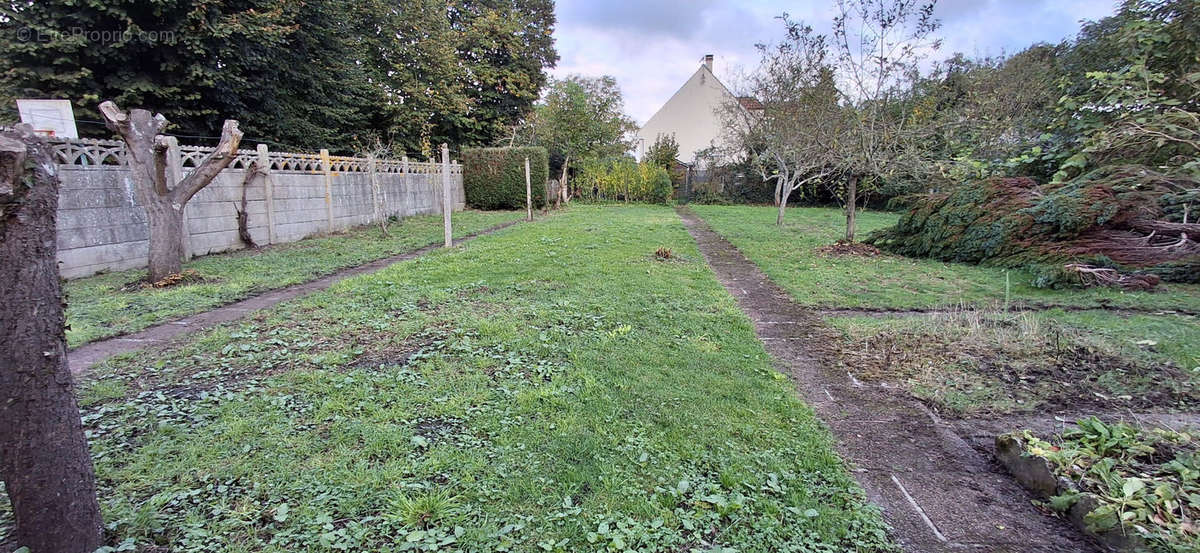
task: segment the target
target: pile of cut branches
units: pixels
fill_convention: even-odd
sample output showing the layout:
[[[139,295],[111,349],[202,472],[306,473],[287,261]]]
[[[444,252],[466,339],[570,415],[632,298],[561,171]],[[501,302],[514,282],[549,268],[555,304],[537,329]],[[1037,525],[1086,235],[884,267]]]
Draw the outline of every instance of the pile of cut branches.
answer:
[[[1034,270],[1036,286],[1083,285],[1111,285],[1137,289],[1152,289],[1158,280],[1200,283],[1200,223],[1196,223],[1195,206],[1200,206],[1200,181],[1184,176],[1168,176],[1141,166],[1106,166],[1067,182],[1041,185],[1028,178],[993,178],[965,184],[948,193],[932,195],[905,214],[896,226],[873,233],[865,242],[902,255]]]

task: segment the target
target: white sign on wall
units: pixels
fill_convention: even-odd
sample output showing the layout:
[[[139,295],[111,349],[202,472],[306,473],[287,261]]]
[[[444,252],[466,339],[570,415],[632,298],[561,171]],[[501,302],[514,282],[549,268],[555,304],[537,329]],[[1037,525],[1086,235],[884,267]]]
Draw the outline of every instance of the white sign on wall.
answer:
[[[35,131],[52,136],[66,138],[78,138],[78,134],[71,104],[68,100],[26,99],[16,99],[21,121],[31,125]]]

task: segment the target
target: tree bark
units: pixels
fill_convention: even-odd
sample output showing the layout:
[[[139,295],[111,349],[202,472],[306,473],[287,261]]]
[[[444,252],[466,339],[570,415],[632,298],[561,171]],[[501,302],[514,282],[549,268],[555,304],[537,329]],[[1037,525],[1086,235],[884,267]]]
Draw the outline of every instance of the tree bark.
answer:
[[[777,225],[782,227],[784,218],[786,206],[790,193],[785,192],[779,195],[777,203],[778,206]]]
[[[568,182],[567,184],[569,161],[569,156],[566,156],[564,159],[560,184],[560,195],[562,203],[569,203],[569,197],[567,190]]]
[[[220,140],[214,152],[189,174],[177,183],[171,181],[167,173],[167,152],[173,138],[160,134],[168,122],[161,114],[153,115],[148,110],[134,109],[127,113],[110,101],[105,101],[99,107],[108,128],[118,133],[126,144],[127,159],[138,200],[146,211],[149,223],[149,280],[154,283],[180,271],[182,267],[183,245],[183,211],[188,201],[236,158],[236,151],[242,135],[235,120],[225,120]]]
[[[852,243],[855,241],[856,217],[856,191],[858,176],[850,176],[847,186],[846,209],[846,231],[845,240]]]
[[[148,262],[150,282],[157,282],[182,271],[183,245],[183,205],[173,206],[167,197],[150,194],[140,199],[147,214],[149,229],[149,241]]]
[[[59,185],[50,148],[27,127],[0,133],[0,282],[5,294],[0,314],[0,447],[0,470],[15,517],[14,543],[39,553],[91,552],[101,545],[102,527],[91,457],[83,430],[67,360],[63,306],[56,257],[56,215]]]
[[[238,232],[239,238],[247,248],[253,249],[257,247],[249,230],[248,211],[248,189],[251,185],[254,178],[260,171],[256,162],[252,162],[246,169],[241,189],[241,197],[240,208],[235,208],[237,219]]]

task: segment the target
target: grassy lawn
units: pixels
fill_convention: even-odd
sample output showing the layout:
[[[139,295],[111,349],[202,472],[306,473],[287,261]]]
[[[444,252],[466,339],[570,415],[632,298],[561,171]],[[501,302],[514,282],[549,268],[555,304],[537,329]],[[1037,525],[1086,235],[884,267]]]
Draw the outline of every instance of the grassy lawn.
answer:
[[[782,229],[774,224],[776,211],[774,207],[692,205],[692,209],[764,271],[771,279],[789,291],[796,300],[804,305],[834,307],[916,308],[1003,303],[1006,297],[1006,275],[1003,269],[886,255],[873,258],[821,256],[814,249],[834,242],[844,234],[844,215],[840,210],[828,208],[789,208]],[[1128,292],[1107,288],[1053,290],[1032,288],[1030,275],[1021,271],[1010,271],[1008,299],[1015,302],[1071,306],[1130,306],[1154,309],[1183,309],[1200,312],[1200,285],[1165,284],[1157,293]],[[898,214],[866,211],[859,216],[858,232],[861,237],[873,230],[895,224]]]
[[[284,304],[245,323],[213,329],[174,349],[126,356],[103,364],[80,391],[112,543],[162,544],[175,551],[419,550],[506,551],[892,551],[883,523],[831,448],[831,436],[769,360],[746,318],[715,279],[675,214],[668,207],[573,207],[564,214],[341,282],[329,290]],[[677,259],[657,262],[652,253],[660,246],[672,248]]]
[[[145,270],[122,271],[69,281],[63,286],[67,297],[68,344],[73,347],[102,338],[137,331],[156,324],[200,312],[266,291],[308,281],[347,268],[441,242],[443,238],[442,216],[412,216],[389,226],[390,238],[384,236],[377,226],[361,227],[331,236],[311,238],[296,242],[272,246],[258,252],[238,252],[200,257],[184,265],[185,270],[193,269],[206,279],[204,283],[161,289],[122,290],[126,284],[145,278]],[[458,237],[521,218],[524,212],[497,212],[465,211],[454,214],[454,234]]]

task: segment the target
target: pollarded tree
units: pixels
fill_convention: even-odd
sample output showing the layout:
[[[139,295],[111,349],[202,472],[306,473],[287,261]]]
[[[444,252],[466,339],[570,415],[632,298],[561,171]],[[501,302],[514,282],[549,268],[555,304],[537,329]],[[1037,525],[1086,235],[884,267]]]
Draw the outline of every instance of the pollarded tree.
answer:
[[[838,105],[838,92],[834,83],[832,69],[826,62],[827,48],[824,36],[813,33],[811,27],[789,20],[785,14],[782,18],[787,28],[787,38],[777,45],[758,45],[762,57],[760,65],[748,78],[742,95],[754,97],[763,105],[761,110],[747,111],[734,99],[721,108],[725,129],[733,146],[750,154],[752,164],[766,181],[774,181],[775,204],[778,208],[777,224],[782,225],[786,207],[791,195],[819,183],[838,169],[837,145],[845,129],[843,121],[847,112]]]
[[[96,496],[93,465],[82,427],[67,356],[62,296],[56,258],[56,216],[59,186],[49,145],[25,125],[0,133],[0,279],[6,288],[0,318],[0,406],[0,470],[15,517],[14,545],[45,552],[91,552],[101,545],[102,521]]]
[[[898,101],[911,92],[911,79],[919,74],[919,65],[926,55],[940,46],[940,41],[931,38],[941,24],[933,16],[934,0],[838,0],[838,13],[833,22],[836,57],[836,77],[843,104],[853,108],[843,138],[834,144],[845,180],[841,194],[846,206],[846,241],[854,241],[857,197],[859,193],[874,187],[901,170],[907,153],[915,150],[912,146],[921,139],[920,133],[913,132],[916,124],[908,110],[896,109]]]
[[[234,160],[242,135],[236,120],[226,120],[216,149],[198,166],[178,183],[170,182],[167,153],[175,138],[160,134],[167,124],[167,119],[160,114],[153,115],[148,110],[134,109],[126,113],[110,100],[100,104],[100,110],[109,128],[118,133],[127,145],[127,159],[138,200],[146,211],[149,225],[149,281],[154,282],[181,271],[183,252],[183,211],[188,201]]]

